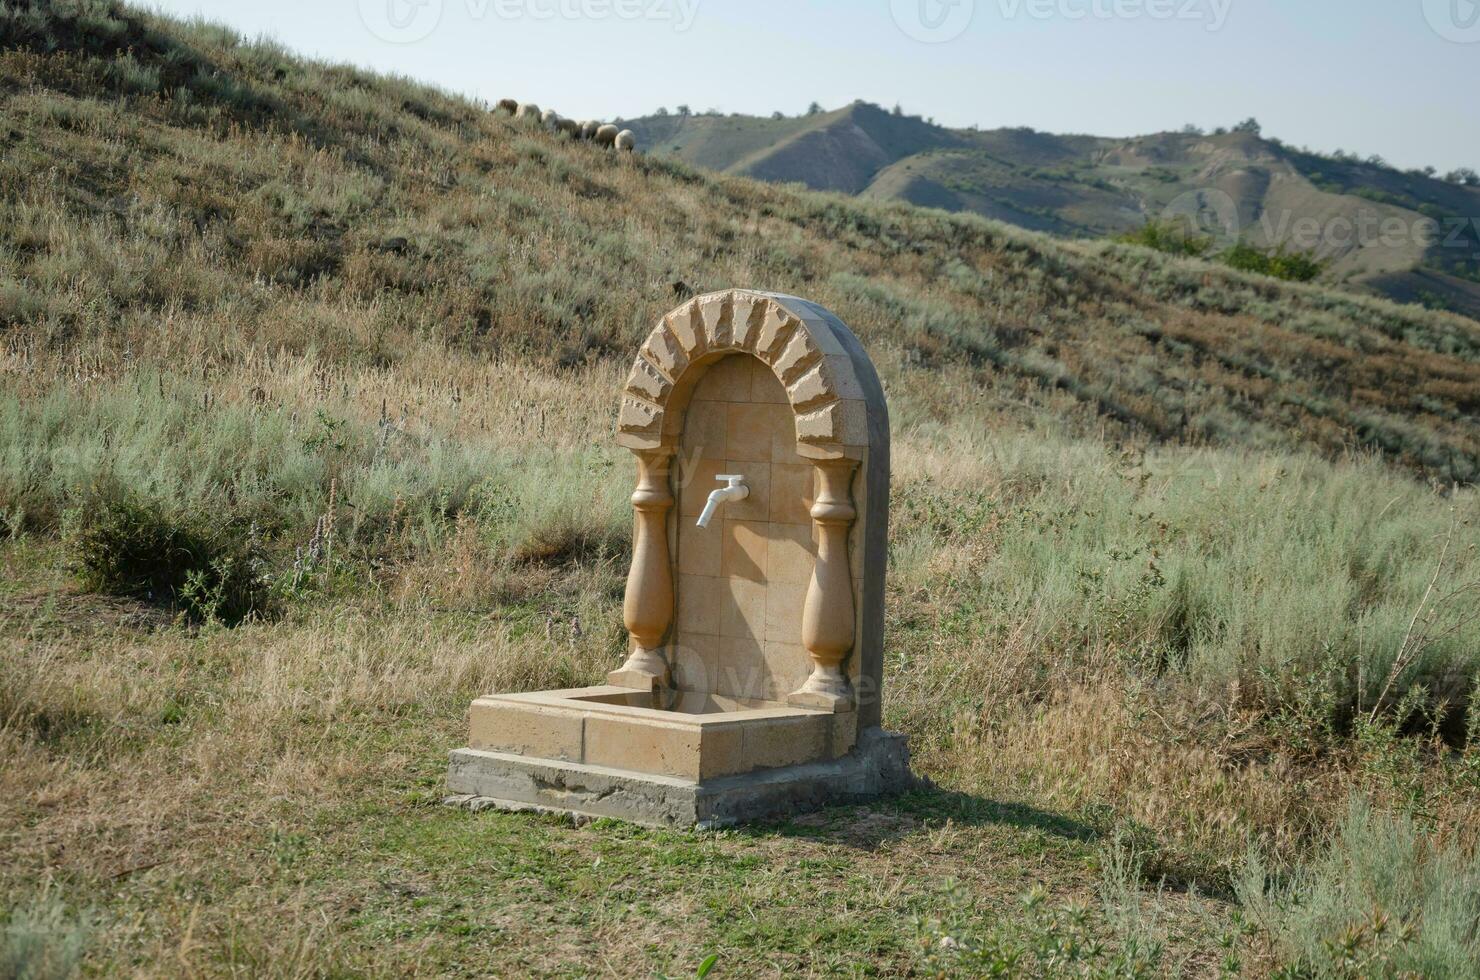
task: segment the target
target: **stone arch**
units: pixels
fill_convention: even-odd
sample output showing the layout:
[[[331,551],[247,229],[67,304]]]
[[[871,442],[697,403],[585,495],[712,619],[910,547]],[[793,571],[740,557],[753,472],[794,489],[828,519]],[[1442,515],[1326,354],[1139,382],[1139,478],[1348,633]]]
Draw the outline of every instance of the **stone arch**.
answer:
[[[796,454],[811,459],[815,499],[809,511],[816,549],[798,636],[813,666],[806,683],[786,696],[787,703],[837,712],[856,711],[857,730],[879,725],[888,508],[890,439],[887,406],[877,374],[858,340],[838,317],[817,304],[792,296],[736,289],[698,296],[666,315],[642,344],[621,396],[616,440],[637,456],[638,484],[632,498],[635,514],[633,555],[624,602],[624,620],[633,644],[626,662],[609,676],[610,684],[653,690],[670,684],[669,643],[675,618],[673,458],[680,445],[690,398],[711,364],[736,353],[755,357],[771,369],[785,390],[794,424]]]
[[[642,345],[624,386],[618,422],[617,442],[635,451],[674,447],[681,433],[689,396],[709,365],[731,354],[751,354],[769,367],[783,385],[793,412],[798,453],[815,458],[857,457],[870,443],[870,403],[882,404],[882,391],[871,365],[851,331],[828,310],[797,297],[735,289],[695,297],[664,316]]]

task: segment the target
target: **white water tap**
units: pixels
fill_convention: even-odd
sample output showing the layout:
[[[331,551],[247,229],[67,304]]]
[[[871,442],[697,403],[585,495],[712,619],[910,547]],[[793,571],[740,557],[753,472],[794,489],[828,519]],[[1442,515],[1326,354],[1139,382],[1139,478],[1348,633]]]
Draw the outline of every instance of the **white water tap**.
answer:
[[[741,501],[748,497],[748,487],[742,482],[744,478],[742,474],[718,474],[715,479],[726,481],[727,485],[711,492],[696,525],[701,528],[707,527],[719,504],[728,501]]]

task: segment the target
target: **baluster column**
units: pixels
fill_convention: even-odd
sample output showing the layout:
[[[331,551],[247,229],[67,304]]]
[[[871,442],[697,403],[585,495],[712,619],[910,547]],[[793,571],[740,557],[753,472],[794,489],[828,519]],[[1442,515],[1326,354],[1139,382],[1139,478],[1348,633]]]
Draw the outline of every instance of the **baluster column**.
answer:
[[[669,668],[663,653],[663,644],[674,615],[674,590],[667,530],[667,514],[674,500],[669,484],[670,463],[674,450],[670,448],[635,451],[638,464],[638,483],[631,499],[635,510],[633,557],[627,580],[623,611],[625,624],[633,641],[631,652],[622,667],[608,675],[608,682],[614,685],[651,690],[669,685]]]
[[[840,666],[855,642],[855,606],[847,536],[857,513],[850,500],[850,482],[857,460],[841,459],[814,462],[816,497],[810,512],[817,533],[818,551],[803,610],[801,641],[813,660],[813,671],[801,688],[787,697],[790,703],[835,711],[847,711],[853,708],[852,689]]]

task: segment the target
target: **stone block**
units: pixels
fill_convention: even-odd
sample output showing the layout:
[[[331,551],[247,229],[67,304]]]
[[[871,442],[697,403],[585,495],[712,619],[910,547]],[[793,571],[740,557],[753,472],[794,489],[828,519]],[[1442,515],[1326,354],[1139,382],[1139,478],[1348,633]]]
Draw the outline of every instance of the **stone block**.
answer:
[[[673,645],[673,682],[680,691],[711,692],[717,690],[716,684],[720,663],[720,639],[717,635],[689,634]]]
[[[757,355],[773,365],[799,328],[800,321],[779,308],[774,307],[768,311],[763,319],[754,349]]]
[[[665,321],[665,325],[681,346],[691,363],[708,351],[708,341],[702,321],[698,317],[697,302],[691,301],[669,314]]]
[[[720,575],[723,544],[721,535],[714,533],[715,524],[711,524],[710,528],[697,528],[690,522],[681,522],[677,528],[678,554],[678,570],[680,574],[716,577]]]
[[[730,297],[724,293],[703,298],[699,302],[699,315],[703,322],[705,335],[708,339],[708,346],[712,351],[734,346],[731,315],[732,309]]]
[[[698,780],[701,776],[701,732],[697,726],[658,723],[646,719],[639,721],[592,714],[586,720],[584,760],[586,764]]]
[[[747,636],[727,636],[720,639],[720,656],[715,673],[715,691],[733,697],[759,699],[766,697],[767,672],[762,643],[759,639]]]
[[[658,403],[666,399],[672,383],[663,375],[642,355],[638,355],[629,376],[627,389],[637,395],[650,401]]]
[[[837,442],[842,438],[843,422],[841,415],[842,402],[832,402],[813,411],[796,416],[795,435],[798,442],[806,444]]]
[[[767,641],[786,643],[796,643],[800,640],[803,613],[810,574],[800,581],[777,582],[773,588],[768,589],[764,631],[764,636]]]
[[[695,634],[720,635],[723,618],[723,611],[727,603],[726,579],[680,573],[678,577],[677,606],[677,625],[681,635]],[[711,529],[718,535],[718,530],[711,525]]]
[[[784,385],[789,386],[801,377],[810,366],[820,359],[820,354],[805,331],[796,331],[773,364],[776,373]]]
[[[584,716],[579,712],[531,705],[506,703],[495,698],[479,698],[472,703],[469,714],[470,724],[469,745],[474,748],[561,760],[582,761]]]
[[[730,775],[746,771],[743,747],[743,728],[740,724],[707,726],[702,729],[700,773],[701,780]]]
[[[731,460],[771,462],[773,435],[779,431],[789,435],[792,427],[792,416],[786,406],[773,404],[738,403],[729,405],[728,410],[726,439],[727,455]]]
[[[769,527],[768,523],[727,519],[723,523],[723,537],[719,574],[727,577],[740,578],[758,582],[767,582],[767,554],[769,539]]]
[[[770,505],[767,516],[772,523],[792,525],[811,525],[810,509],[815,500],[814,488],[814,465],[805,462],[787,463],[772,462],[770,472],[771,484]]]
[[[723,358],[711,365],[696,388],[693,396],[695,401],[749,402],[751,398],[752,378],[749,362],[754,361],[749,355],[735,354]]]
[[[750,402],[785,405],[789,403],[787,391],[773,371],[765,362],[755,358],[750,358],[753,364]]]
[[[706,410],[700,402],[688,412],[681,443],[682,457],[721,460],[727,458],[728,411]]]
[[[787,391],[789,402],[794,411],[804,412],[822,403],[837,398],[827,359],[821,359],[811,366],[795,381],[788,386]]]
[[[722,577],[719,581],[724,594],[720,599],[721,611],[720,632],[722,636],[749,638],[759,640],[764,636],[765,627],[767,584],[740,578]]]
[[[744,731],[744,759],[747,770],[783,767],[823,759],[827,753],[831,719],[804,716],[796,718],[784,718],[746,725]]]
[[[688,366],[688,357],[682,346],[665,323],[660,323],[658,328],[649,337],[641,349],[648,359],[667,375],[670,380],[680,376]]]

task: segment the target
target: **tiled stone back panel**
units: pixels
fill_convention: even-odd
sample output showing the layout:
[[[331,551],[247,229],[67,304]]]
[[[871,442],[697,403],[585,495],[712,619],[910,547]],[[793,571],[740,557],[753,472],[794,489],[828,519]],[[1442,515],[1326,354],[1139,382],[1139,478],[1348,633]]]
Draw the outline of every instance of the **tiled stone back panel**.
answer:
[[[812,465],[795,451],[794,416],[781,383],[764,363],[746,353],[722,358],[700,379],[687,410],[673,477],[677,502],[672,540],[676,542],[676,608],[673,667],[677,687],[735,696],[777,699],[799,687],[811,671],[811,659],[801,644],[802,609],[816,554],[810,510],[814,499]],[[742,473],[751,492],[745,501],[722,504],[707,529],[694,525],[720,473]]]

